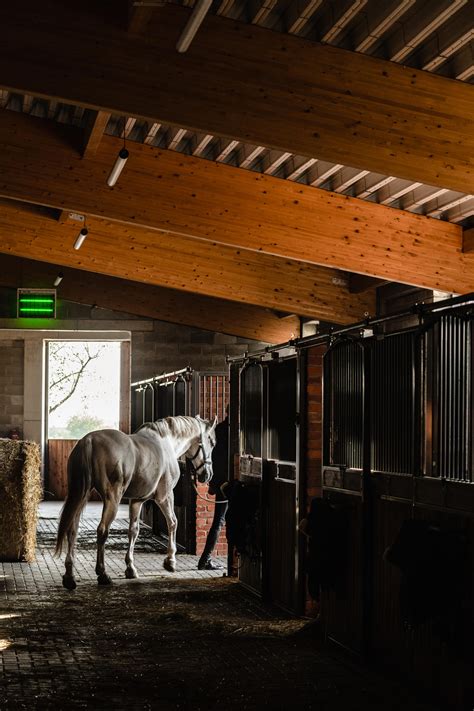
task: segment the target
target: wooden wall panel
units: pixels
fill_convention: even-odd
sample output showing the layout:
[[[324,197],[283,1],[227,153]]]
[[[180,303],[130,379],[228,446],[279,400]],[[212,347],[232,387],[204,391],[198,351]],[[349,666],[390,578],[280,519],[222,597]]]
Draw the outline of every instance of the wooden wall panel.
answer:
[[[379,59],[211,15],[206,18],[187,53],[179,54],[174,47],[191,10],[169,4],[154,14],[143,37],[128,32],[116,13],[107,13],[102,3],[83,5],[79,14],[76,5],[43,0],[40,11],[35,0],[0,7],[0,24],[4,30],[0,50],[0,86],[124,115],[131,115],[305,155],[464,192],[474,192],[474,99],[471,85]]]
[[[47,498],[52,498],[56,500],[65,500],[67,493],[67,463],[69,456],[78,440],[66,439],[68,440],[56,439],[48,439],[48,468],[47,489],[45,492]]]

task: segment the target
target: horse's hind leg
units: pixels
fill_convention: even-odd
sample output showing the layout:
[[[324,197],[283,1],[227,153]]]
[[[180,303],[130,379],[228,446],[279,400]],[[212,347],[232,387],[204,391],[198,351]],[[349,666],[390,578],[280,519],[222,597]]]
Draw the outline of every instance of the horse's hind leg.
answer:
[[[177,519],[174,510],[174,498],[172,494],[162,501],[157,501],[158,504],[166,520],[168,528],[168,554],[163,563],[165,569],[171,572],[175,572],[176,568],[176,539]]]
[[[126,565],[126,570],[125,572],[126,578],[132,579],[138,577],[137,571],[134,565],[134,546],[139,533],[139,519],[140,513],[143,503],[142,501],[130,501],[129,508],[129,545],[125,559]]]
[[[77,538],[80,515],[79,513],[73,520],[67,534],[68,544],[68,549],[65,561],[65,573],[63,577],[63,585],[66,589],[73,590],[77,587],[74,575],[75,551],[75,547]]]
[[[101,520],[97,530],[97,561],[95,570],[98,577],[98,583],[101,585],[111,584],[111,579],[105,571],[105,563],[104,559],[105,545],[108,535],[110,526],[116,516],[121,496],[116,496],[112,499],[109,494],[109,498],[105,498],[103,508]]]

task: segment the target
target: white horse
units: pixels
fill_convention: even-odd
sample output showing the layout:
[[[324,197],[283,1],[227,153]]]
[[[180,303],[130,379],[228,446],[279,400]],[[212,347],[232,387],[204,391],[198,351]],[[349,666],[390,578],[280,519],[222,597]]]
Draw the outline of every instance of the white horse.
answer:
[[[116,516],[121,499],[128,498],[130,511],[129,542],[126,559],[126,578],[137,578],[137,572],[133,562],[134,545],[139,531],[139,517],[142,505],[146,500],[153,499],[161,509],[167,522],[169,537],[167,555],[163,564],[167,570],[174,572],[176,568],[176,535],[177,521],[174,511],[173,489],[179,478],[178,458],[184,455],[190,460],[200,481],[208,482],[212,476],[211,452],[215,444],[215,430],[217,419],[212,423],[197,417],[177,416],[142,425],[134,434],[128,435],[116,430],[100,430],[87,434],[76,444],[68,459],[68,492],[59,523],[55,555],[61,554],[67,536],[68,544],[63,585],[72,591],[76,586],[74,575],[74,553],[80,516],[92,488],[96,489],[103,501],[102,517],[97,530],[97,557],[96,572],[99,584],[110,584],[111,580],[105,571],[104,550],[110,526]]]

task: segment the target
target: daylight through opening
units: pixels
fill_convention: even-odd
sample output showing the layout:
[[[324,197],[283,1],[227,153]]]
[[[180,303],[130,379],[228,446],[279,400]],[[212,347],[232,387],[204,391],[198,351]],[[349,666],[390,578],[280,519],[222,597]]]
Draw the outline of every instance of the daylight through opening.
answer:
[[[48,350],[48,399],[47,403],[48,423],[48,439],[78,439],[93,430],[107,428],[119,429],[120,407],[120,342],[74,341],[51,341]]]

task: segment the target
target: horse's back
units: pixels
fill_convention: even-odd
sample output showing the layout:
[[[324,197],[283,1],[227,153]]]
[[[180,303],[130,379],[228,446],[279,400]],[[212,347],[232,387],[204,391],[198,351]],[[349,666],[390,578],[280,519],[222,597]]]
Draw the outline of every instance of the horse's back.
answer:
[[[92,485],[102,494],[111,483],[126,490],[125,497],[150,497],[155,490],[161,475],[169,470],[174,481],[179,470],[171,448],[166,438],[160,437],[150,431],[143,431],[130,435],[117,430],[105,429],[91,432],[84,436],[76,445],[71,455],[71,460],[76,462],[75,468],[81,467],[89,455]],[[87,450],[90,454],[86,455]]]
[[[107,489],[109,483],[118,483],[123,486],[132,475],[135,468],[135,455],[133,446],[130,440],[130,436],[118,430],[106,429],[91,432],[87,434],[78,441],[70,455],[68,463],[68,476],[75,478],[80,470],[89,471],[90,484],[101,493]]]
[[[95,460],[99,455],[104,456],[108,463],[114,460],[118,461],[133,454],[133,444],[130,436],[118,430],[108,429],[103,429],[90,432],[83,437],[76,445],[73,450],[73,454],[77,449],[77,453],[89,447],[92,449],[92,453]]]

